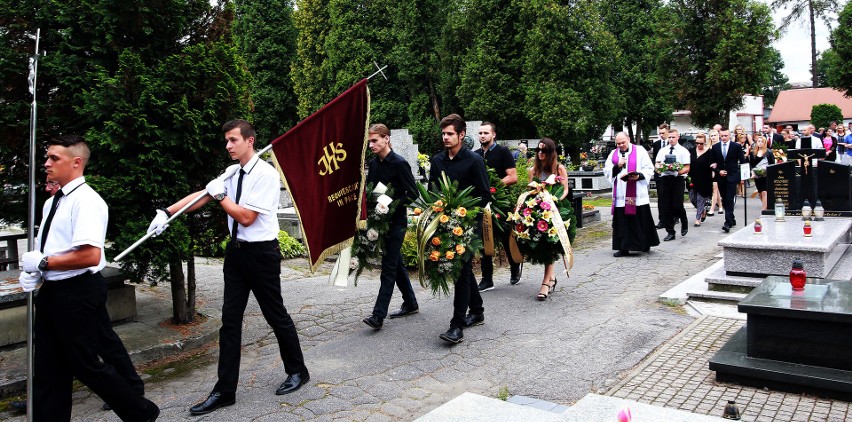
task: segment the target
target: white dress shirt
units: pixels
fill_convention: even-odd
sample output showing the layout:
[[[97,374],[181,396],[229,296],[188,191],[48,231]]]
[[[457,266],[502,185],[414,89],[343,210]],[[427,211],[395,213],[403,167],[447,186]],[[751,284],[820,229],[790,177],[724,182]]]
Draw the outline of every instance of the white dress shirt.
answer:
[[[256,153],[243,168],[246,173],[243,177],[241,194],[238,205],[258,213],[255,222],[248,227],[238,224],[237,239],[241,241],[256,242],[274,240],[278,238],[279,228],[277,213],[280,197],[280,184],[278,172],[273,166],[259,159]],[[235,201],[240,173],[238,169],[230,178],[225,180],[226,196]],[[234,220],[229,214],[228,219],[229,232]]]
[[[691,157],[688,150],[679,144],[674,145],[673,155],[675,155],[677,162],[685,166],[690,164]],[[671,154],[671,145],[667,145],[658,152],[655,162],[665,163],[666,155]],[[662,176],[666,176],[679,175],[674,171],[668,171],[660,174]],[[680,177],[686,177],[688,173],[680,174]]]
[[[102,249],[99,265],[81,269],[69,270],[48,270],[43,273],[44,280],[63,280],[82,274],[88,271],[95,273],[103,269],[106,265],[105,253],[103,252],[108,220],[108,207],[99,194],[86,184],[84,177],[78,177],[61,188],[64,196],[60,199],[46,239],[43,250],[44,256],[61,256],[69,253],[84,245],[89,245]],[[36,236],[36,250],[40,249],[41,230],[44,226],[55,198],[55,196],[46,201],[43,207],[43,215],[38,236]]]

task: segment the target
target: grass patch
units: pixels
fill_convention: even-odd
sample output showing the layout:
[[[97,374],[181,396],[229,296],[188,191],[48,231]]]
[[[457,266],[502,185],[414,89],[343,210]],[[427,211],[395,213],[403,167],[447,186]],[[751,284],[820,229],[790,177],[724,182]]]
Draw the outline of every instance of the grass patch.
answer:
[[[499,389],[497,396],[498,399],[503,401],[507,401],[509,396],[509,391],[507,386],[504,386]]]
[[[577,231],[577,235],[572,245],[576,249],[586,249],[596,247],[599,242],[611,239],[612,233],[612,226],[606,222],[598,222],[596,223],[587,225]]]
[[[155,362],[145,367],[140,372],[149,376],[144,383],[164,381],[181,377],[193,371],[209,365],[217,361],[214,355],[207,353],[203,348],[196,353],[185,355],[179,355],[174,358]]]
[[[594,196],[590,197],[583,197],[583,206],[590,205],[596,207],[611,207],[612,203],[612,199],[611,196]]]

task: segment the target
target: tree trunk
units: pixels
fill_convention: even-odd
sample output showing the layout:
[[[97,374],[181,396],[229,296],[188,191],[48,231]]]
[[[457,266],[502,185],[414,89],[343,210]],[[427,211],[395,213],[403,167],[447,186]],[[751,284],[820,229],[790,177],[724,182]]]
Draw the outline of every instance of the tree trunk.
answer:
[[[174,258],[169,261],[170,276],[173,310],[173,322],[176,324],[185,324],[191,321],[187,316],[185,281],[182,262],[180,258]]]
[[[643,120],[641,116],[640,116],[635,119],[636,128],[636,136],[637,144],[641,146],[642,136],[642,128]]]
[[[631,118],[627,118],[626,120],[626,124],[628,136],[631,143],[634,144],[636,143],[633,131],[633,119]]]
[[[442,117],[440,111],[436,93],[434,87],[433,83],[430,79],[428,82],[429,87],[429,91],[430,101],[433,109],[433,113],[437,121],[440,121]]]
[[[813,5],[813,1],[809,0],[808,5],[810,24],[811,52],[811,57],[812,61],[811,65],[812,81],[812,88],[816,88],[818,86],[817,81],[817,70],[816,66],[817,56],[816,50],[815,31],[815,21]]]
[[[196,302],[195,298],[196,288],[196,274],[193,255],[191,256],[187,263],[187,298],[186,302],[187,314],[189,318],[189,323],[193,320],[196,313]]]

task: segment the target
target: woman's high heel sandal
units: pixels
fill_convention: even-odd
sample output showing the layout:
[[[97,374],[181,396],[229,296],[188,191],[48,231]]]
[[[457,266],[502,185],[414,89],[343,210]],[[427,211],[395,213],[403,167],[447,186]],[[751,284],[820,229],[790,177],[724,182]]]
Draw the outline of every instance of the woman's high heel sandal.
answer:
[[[552,284],[546,283],[542,283],[542,286],[546,286],[549,288],[548,289],[547,293],[543,293],[539,292],[535,298],[539,301],[543,301],[549,297],[549,294],[553,293],[555,287],[557,283],[557,279],[552,279]]]

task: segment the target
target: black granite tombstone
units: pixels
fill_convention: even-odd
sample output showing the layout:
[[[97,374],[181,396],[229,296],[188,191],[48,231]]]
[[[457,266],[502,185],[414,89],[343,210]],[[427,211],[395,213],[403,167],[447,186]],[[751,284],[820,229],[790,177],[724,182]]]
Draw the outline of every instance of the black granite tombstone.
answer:
[[[796,167],[795,162],[788,161],[767,166],[767,196],[768,206],[770,213],[774,208],[776,202],[783,203],[785,210],[798,209],[799,203],[799,196],[796,184]]]
[[[801,209],[805,198],[811,204],[815,204],[817,195],[814,172],[813,161],[821,158],[825,158],[827,152],[823,149],[817,149],[804,148],[800,149],[792,149],[787,151],[787,155],[788,161],[798,161],[800,165],[799,172],[799,198],[801,202],[792,203],[794,209]]]
[[[850,166],[845,165],[823,160],[818,163],[817,172],[817,183],[818,195],[823,207],[827,211],[847,211],[852,210],[852,183],[850,183]]]

